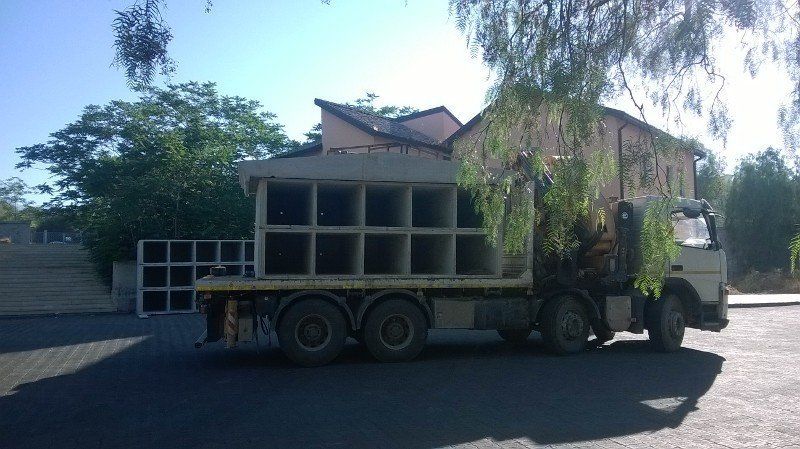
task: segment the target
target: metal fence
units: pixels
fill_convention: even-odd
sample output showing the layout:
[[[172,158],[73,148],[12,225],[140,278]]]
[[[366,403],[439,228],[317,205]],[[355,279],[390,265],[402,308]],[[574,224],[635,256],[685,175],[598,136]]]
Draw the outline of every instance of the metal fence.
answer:
[[[45,230],[43,231],[39,231],[32,233],[30,243],[35,244],[82,244],[83,242],[82,234],[75,232],[62,232]]]

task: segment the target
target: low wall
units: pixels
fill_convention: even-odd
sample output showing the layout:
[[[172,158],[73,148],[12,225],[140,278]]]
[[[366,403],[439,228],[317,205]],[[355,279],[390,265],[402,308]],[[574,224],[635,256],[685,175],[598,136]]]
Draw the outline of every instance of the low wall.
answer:
[[[31,241],[31,229],[30,222],[26,221],[19,221],[13,222],[10,221],[6,222],[0,222],[0,239],[9,238],[12,244],[29,244]]]
[[[113,263],[112,286],[111,292],[112,300],[116,302],[118,311],[128,313],[135,310],[137,293],[137,267],[135,261],[116,261]]]

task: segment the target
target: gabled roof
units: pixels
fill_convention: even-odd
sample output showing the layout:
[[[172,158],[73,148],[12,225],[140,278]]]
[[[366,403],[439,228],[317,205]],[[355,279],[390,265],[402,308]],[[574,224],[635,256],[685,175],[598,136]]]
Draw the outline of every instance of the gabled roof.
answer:
[[[389,139],[402,141],[443,151],[450,151],[442,143],[420,132],[410,128],[395,120],[364,112],[353,107],[320,99],[315,99],[315,104],[325,110],[357,128],[369,134]]]
[[[443,113],[450,117],[459,127],[463,126],[460,120],[450,111],[444,106],[439,106],[427,110],[419,111],[413,113],[398,117],[397,117],[392,120],[399,122],[403,122],[417,118],[426,116],[438,113]]]
[[[655,134],[668,134],[664,131],[637,118],[621,110],[603,106],[604,114],[613,116],[621,120],[635,125],[643,129],[651,132]],[[451,148],[454,141],[464,135],[478,123],[489,108],[487,107],[471,119],[443,142],[443,144]],[[693,154],[702,158],[706,156],[705,152],[697,148],[693,148]]]
[[[289,150],[283,153],[274,156],[273,158],[287,158],[300,157],[307,156],[314,152],[322,149],[322,143],[318,141],[313,141],[304,144],[297,148]]]

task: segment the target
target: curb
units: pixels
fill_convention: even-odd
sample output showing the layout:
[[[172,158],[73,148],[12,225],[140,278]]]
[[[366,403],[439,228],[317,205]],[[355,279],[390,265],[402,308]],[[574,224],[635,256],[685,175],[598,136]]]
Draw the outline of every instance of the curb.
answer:
[[[791,301],[789,302],[774,302],[756,303],[752,303],[728,304],[728,308],[751,308],[770,307],[793,306],[800,305],[800,301]]]

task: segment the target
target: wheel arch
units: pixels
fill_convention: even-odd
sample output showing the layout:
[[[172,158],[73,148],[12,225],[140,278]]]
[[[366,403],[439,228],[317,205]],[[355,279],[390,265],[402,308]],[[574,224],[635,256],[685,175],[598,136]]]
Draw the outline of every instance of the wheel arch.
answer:
[[[336,295],[330,291],[322,290],[305,290],[293,293],[280,299],[279,304],[274,315],[270,321],[270,328],[275,329],[285,311],[294,304],[305,299],[318,298],[328,302],[340,309],[345,317],[351,330],[355,329],[355,321],[353,313],[347,305],[344,298]]]
[[[370,310],[380,303],[393,298],[400,299],[404,299],[408,300],[418,307],[419,307],[426,319],[427,324],[429,329],[433,327],[433,317],[431,309],[423,298],[411,291],[406,289],[386,289],[367,296],[363,300],[356,314],[354,324],[354,329],[362,329],[364,319]]]
[[[665,281],[662,294],[675,294],[680,300],[686,314],[687,324],[695,325],[699,323],[699,318],[702,307],[701,299],[695,288],[686,279],[673,277],[669,277]]]

